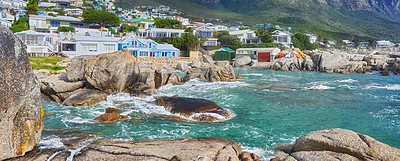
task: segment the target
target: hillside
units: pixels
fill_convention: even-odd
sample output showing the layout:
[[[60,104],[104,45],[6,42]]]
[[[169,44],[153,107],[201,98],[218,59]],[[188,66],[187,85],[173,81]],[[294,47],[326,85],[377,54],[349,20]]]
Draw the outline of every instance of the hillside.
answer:
[[[385,39],[395,41],[400,41],[400,32],[399,0],[383,0],[379,1],[375,0],[118,0],[116,5],[123,6],[137,6],[136,4],[144,5],[148,4],[153,5],[164,4],[176,9],[187,14],[187,17],[215,21],[215,19],[220,19],[224,22],[230,24],[237,22],[242,22],[248,25],[252,25],[263,22],[271,22],[279,24],[283,26],[291,26],[295,31],[311,32],[328,37],[348,39],[350,35],[355,35],[365,39],[369,37],[377,39]]]

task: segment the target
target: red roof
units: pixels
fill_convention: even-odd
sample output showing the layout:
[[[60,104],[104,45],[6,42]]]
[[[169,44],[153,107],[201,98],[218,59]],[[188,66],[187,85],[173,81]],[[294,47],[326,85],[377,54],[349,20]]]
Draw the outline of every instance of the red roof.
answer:
[[[183,17],[179,16],[175,17],[178,19],[185,19]]]

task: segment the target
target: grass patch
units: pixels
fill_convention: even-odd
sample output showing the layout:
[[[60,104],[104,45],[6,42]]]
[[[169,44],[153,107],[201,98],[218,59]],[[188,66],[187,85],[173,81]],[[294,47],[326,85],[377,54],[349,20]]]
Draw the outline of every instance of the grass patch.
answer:
[[[57,66],[57,62],[59,62],[65,59],[64,57],[30,57],[29,59],[33,70],[45,69],[51,71],[56,71],[65,69],[67,67],[63,67]]]

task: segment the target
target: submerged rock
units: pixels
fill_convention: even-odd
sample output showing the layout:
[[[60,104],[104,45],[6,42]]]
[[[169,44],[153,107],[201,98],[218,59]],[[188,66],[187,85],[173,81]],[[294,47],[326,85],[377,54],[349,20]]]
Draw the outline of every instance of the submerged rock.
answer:
[[[23,156],[26,152],[31,151],[40,140],[43,128],[43,122],[44,112],[42,108],[39,82],[36,76],[33,72],[23,43],[8,29],[4,26],[0,24],[0,160],[16,157]]]
[[[221,121],[231,118],[231,113],[230,111],[219,106],[214,102],[212,101],[201,99],[190,98],[178,97],[161,97],[156,100],[158,106],[163,106],[169,111],[174,114],[176,113],[188,118],[191,118],[198,121],[208,122]]]
[[[108,108],[105,110],[105,114],[103,114],[95,118],[94,120],[99,121],[110,122],[114,122],[119,120],[120,119],[125,119],[129,117],[122,115],[118,114],[121,112],[119,109],[113,108]]]
[[[63,105],[70,106],[76,106],[89,107],[94,105],[101,101],[107,100],[107,94],[101,91],[93,89],[81,89],[73,92],[64,100]]]
[[[360,134],[350,130],[342,129],[333,129],[317,131],[311,132],[297,139],[292,152],[285,158],[280,158],[283,160],[293,159],[301,161],[305,160],[400,160],[400,150],[378,141],[366,135]]]

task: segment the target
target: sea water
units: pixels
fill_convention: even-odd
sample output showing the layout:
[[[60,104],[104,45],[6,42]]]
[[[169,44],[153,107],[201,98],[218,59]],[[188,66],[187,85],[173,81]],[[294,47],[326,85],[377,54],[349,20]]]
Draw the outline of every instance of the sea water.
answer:
[[[296,71],[290,72],[263,70],[250,70],[238,69],[235,73],[245,78],[236,82],[206,82],[199,80],[192,80],[180,86],[167,85],[159,89],[157,96],[168,96],[177,95],[184,97],[201,98],[214,101],[220,106],[229,110],[233,113],[233,117],[227,121],[209,123],[190,120],[184,121],[176,121],[167,116],[174,116],[162,107],[154,104],[155,99],[151,96],[144,98],[138,98],[122,93],[108,96],[108,100],[101,102],[93,107],[70,107],[46,100],[43,106],[46,112],[54,112],[54,114],[45,117],[45,129],[60,130],[94,131],[99,137],[111,139],[122,138],[136,141],[146,139],[215,137],[233,140],[240,144],[243,150],[254,152],[265,160],[274,156],[273,145],[279,143],[294,143],[296,138],[309,132],[319,130],[333,128],[344,128],[368,135],[380,141],[400,149],[400,76],[382,77],[377,72],[370,74],[334,74]],[[122,114],[130,118],[113,123],[103,123],[92,120],[97,116],[102,115],[106,107],[115,107],[122,110]],[[62,149],[63,145],[58,137],[48,132],[43,134],[42,140],[38,148],[45,148],[49,146]]]

